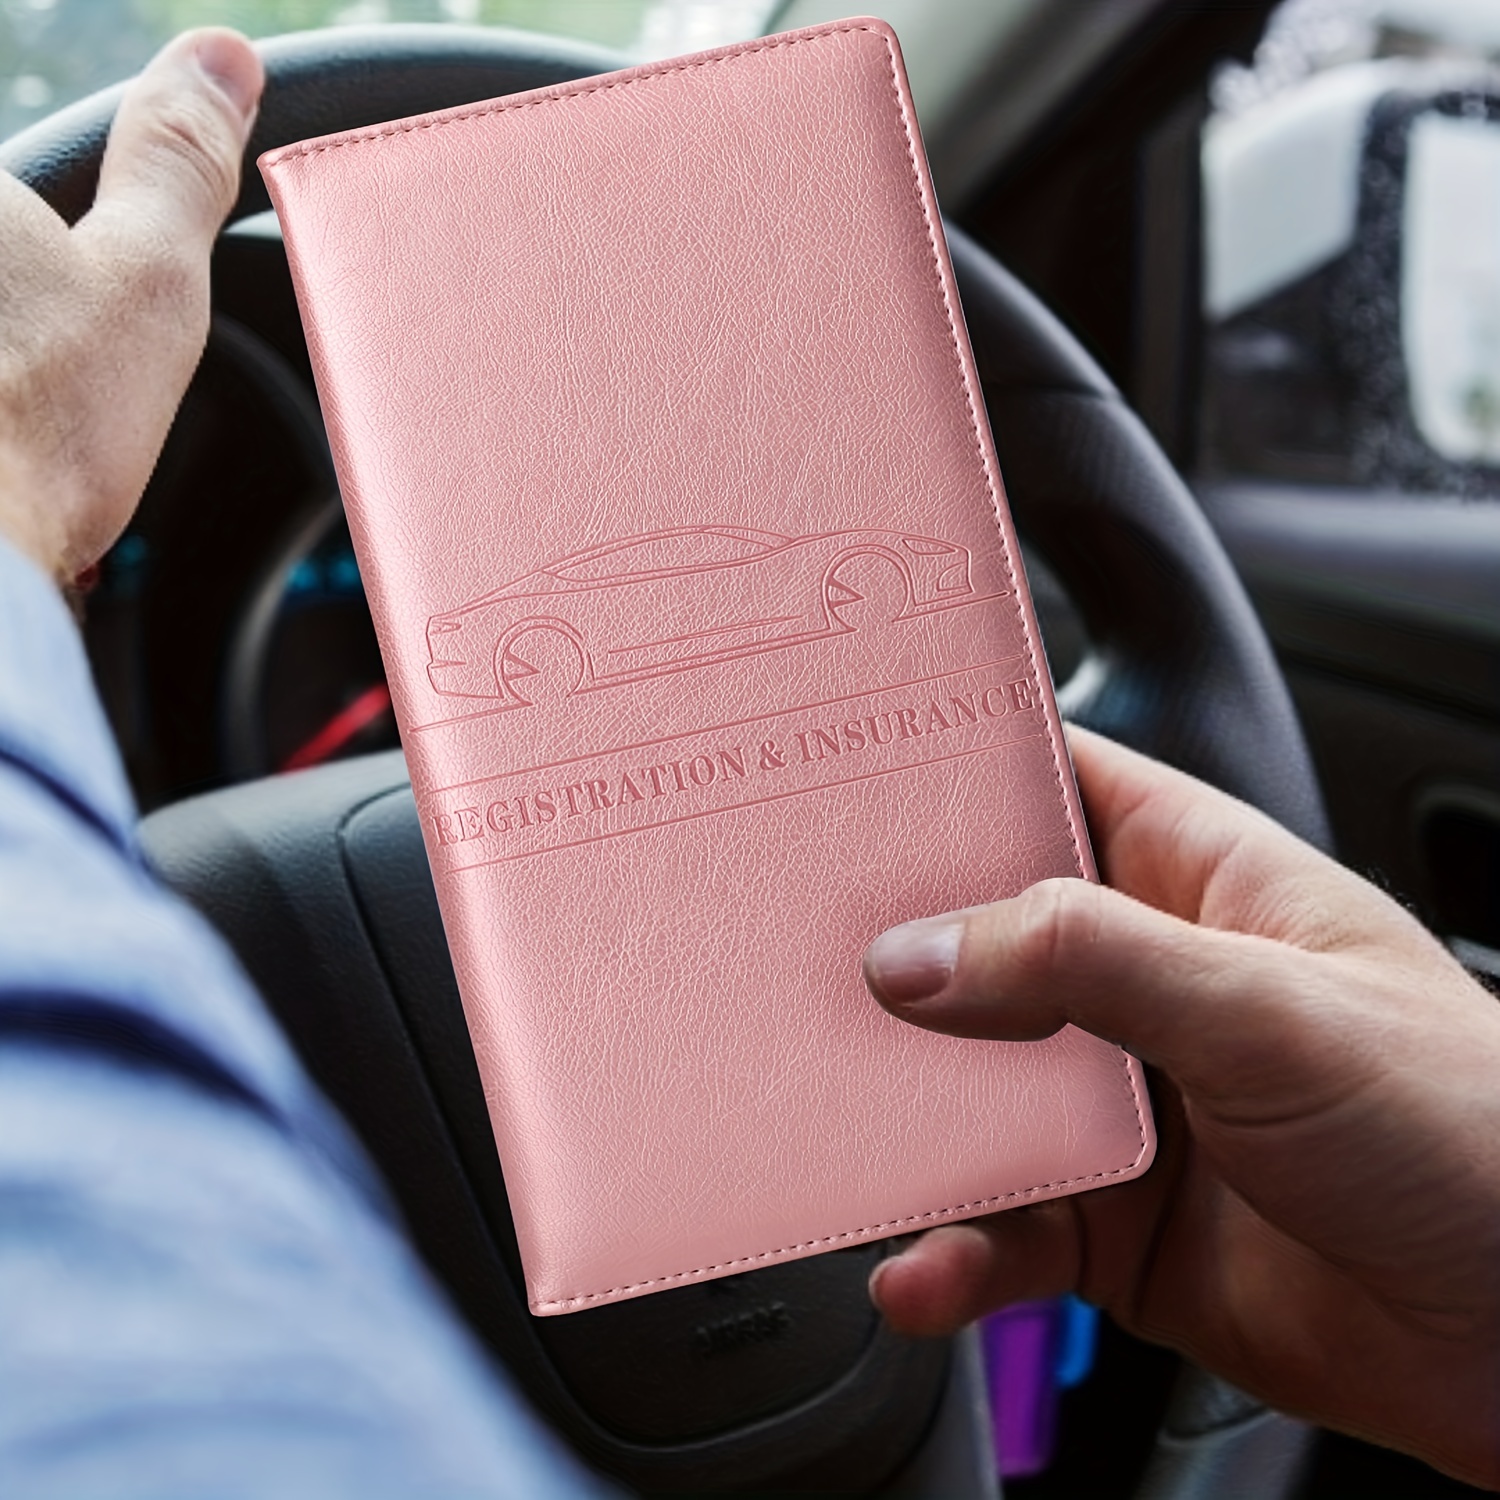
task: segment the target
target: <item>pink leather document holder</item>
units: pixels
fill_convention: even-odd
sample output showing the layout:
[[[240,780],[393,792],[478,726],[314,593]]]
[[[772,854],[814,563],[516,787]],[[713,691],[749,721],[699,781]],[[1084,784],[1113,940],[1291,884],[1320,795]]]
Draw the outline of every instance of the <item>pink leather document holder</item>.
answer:
[[[896,41],[881,22],[853,20],[275,150],[261,160],[283,227],[348,515],[377,627],[536,1314],[566,1312],[1127,1179],[1147,1168],[1154,1141],[1138,1064],[1074,1029],[1025,1045],[944,1038],[893,1020],[866,993],[861,951],[890,924],[1010,895],[1045,876],[1095,876]]]

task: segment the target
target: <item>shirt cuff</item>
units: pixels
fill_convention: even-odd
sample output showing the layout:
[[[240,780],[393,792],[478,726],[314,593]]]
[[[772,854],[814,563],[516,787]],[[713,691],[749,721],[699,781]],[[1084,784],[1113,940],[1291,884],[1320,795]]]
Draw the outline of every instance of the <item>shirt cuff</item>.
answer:
[[[134,849],[135,804],[113,736],[96,691],[80,633],[56,585],[13,545],[0,536],[0,757],[28,771],[122,847]]]

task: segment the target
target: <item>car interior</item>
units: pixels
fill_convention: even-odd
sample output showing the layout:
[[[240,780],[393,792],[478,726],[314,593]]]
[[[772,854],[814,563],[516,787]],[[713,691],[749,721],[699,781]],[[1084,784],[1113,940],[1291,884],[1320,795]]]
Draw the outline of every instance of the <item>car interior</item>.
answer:
[[[1064,714],[1240,795],[1406,902],[1482,981],[1500,980],[1500,0],[900,0],[876,8],[902,39],[989,411]],[[135,8],[165,27],[218,20],[256,32],[270,78],[237,205],[215,251],[209,344],[135,522],[103,562],[83,609],[86,644],[140,804],[150,860],[227,937],[318,1080],[381,1168],[422,1256],[476,1336],[583,1459],[633,1492],[967,1497],[1438,1496],[1477,1493],[1413,1460],[1295,1422],[1074,1304],[1034,1305],[987,1320],[950,1344],[897,1338],[876,1316],[864,1287],[888,1243],[854,1248],[554,1319],[528,1315],[508,1204],[322,421],[280,234],[253,161],[272,145],[554,83],[845,13],[822,0],[680,0],[328,5],[182,4]],[[150,53],[144,33],[108,33],[92,0],[29,0],[0,6],[0,160],[71,222],[88,208],[120,79]]]

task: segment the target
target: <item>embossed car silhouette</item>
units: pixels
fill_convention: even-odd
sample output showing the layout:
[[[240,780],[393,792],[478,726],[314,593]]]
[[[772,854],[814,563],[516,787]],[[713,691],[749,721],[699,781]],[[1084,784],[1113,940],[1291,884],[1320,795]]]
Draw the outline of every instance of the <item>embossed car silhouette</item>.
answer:
[[[580,692],[701,667],[975,601],[967,548],[935,538],[887,530],[856,530],[795,537],[742,526],[680,527],[624,538],[564,557],[428,622],[429,679],[440,694],[519,706],[533,702],[538,693]]]

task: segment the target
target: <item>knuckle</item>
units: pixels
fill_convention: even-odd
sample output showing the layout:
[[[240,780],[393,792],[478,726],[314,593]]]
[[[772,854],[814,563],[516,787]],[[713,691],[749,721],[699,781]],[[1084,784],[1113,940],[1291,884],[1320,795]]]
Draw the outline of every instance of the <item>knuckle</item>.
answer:
[[[1099,920],[1097,888],[1085,881],[1053,878],[1032,887],[1019,900],[1012,947],[1012,962],[1022,981],[1044,979],[1097,940]]]
[[[238,151],[220,111],[199,93],[180,91],[162,95],[153,105],[152,140],[157,151],[168,158],[174,168],[186,168],[219,205],[231,202],[238,185]]]

